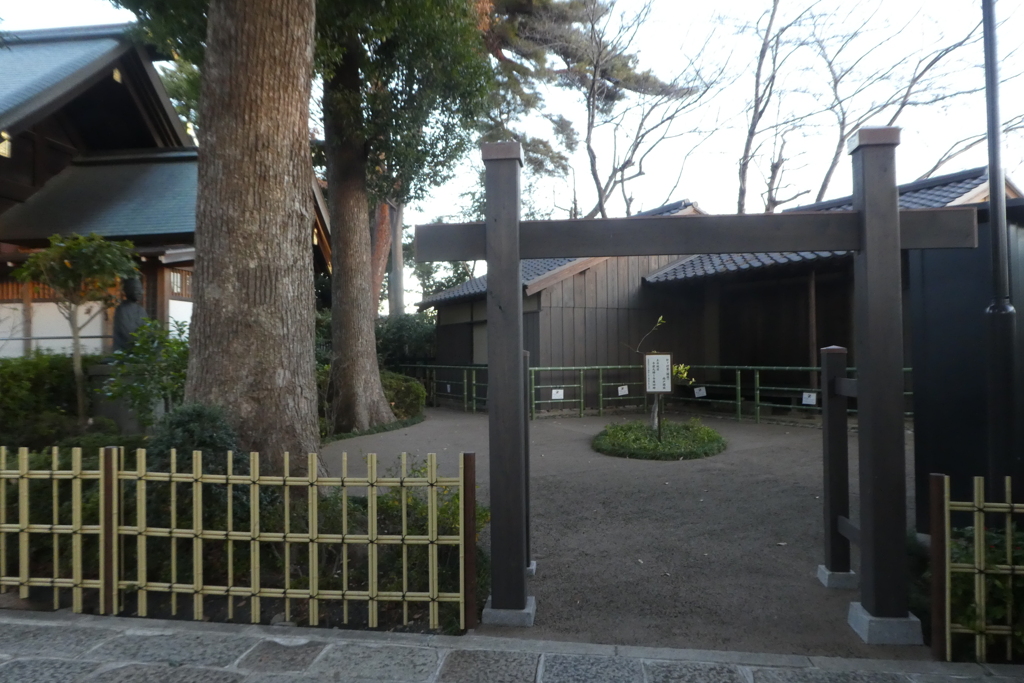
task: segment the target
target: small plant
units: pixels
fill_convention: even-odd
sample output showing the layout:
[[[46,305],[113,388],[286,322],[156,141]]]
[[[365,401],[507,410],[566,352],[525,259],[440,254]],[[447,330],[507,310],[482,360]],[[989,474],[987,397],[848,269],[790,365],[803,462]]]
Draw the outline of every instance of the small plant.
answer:
[[[87,419],[87,405],[80,336],[84,328],[107,309],[117,305],[119,298],[116,289],[121,279],[133,276],[136,272],[131,242],[113,242],[95,234],[85,236],[75,235],[67,236],[55,235],[49,238],[50,246],[33,254],[21,267],[14,271],[15,278],[22,282],[34,282],[50,287],[56,295],[58,309],[68,322],[72,336],[72,354],[77,400],[77,414],[79,425],[85,426]]]
[[[665,422],[662,426],[663,434],[660,442],[656,430],[640,421],[608,426],[593,439],[592,446],[597,452],[619,457],[655,460],[684,460],[708,457],[721,452],[726,446],[725,438],[695,418],[686,423]]]
[[[172,330],[167,330],[156,320],[146,320],[132,335],[134,342],[129,351],[118,351],[113,354],[113,374],[106,387],[108,396],[127,400],[141,426],[149,428],[155,421],[154,405],[162,403],[163,413],[169,413],[182,402],[188,363],[188,325],[181,321],[172,322]]]

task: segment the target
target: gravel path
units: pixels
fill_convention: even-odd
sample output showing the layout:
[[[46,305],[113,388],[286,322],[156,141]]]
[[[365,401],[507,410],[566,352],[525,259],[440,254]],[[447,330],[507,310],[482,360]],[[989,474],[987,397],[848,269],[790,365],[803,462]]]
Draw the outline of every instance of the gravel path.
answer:
[[[592,452],[588,442],[606,423],[637,418],[632,416],[544,418],[531,422],[532,543],[539,570],[528,586],[539,604],[533,629],[481,627],[480,634],[626,645],[893,659],[927,659],[930,653],[923,647],[865,646],[846,624],[847,609],[857,592],[826,590],[814,575],[822,555],[821,466],[821,432],[817,429],[706,418],[706,423],[723,433],[729,445],[725,452],[705,460],[677,462],[623,460]],[[488,500],[487,416],[433,408],[424,422],[407,429],[332,443],[322,450],[329,470],[338,472],[343,450],[354,456],[377,451],[385,461],[402,450],[417,454],[437,451],[443,472],[454,473],[459,451],[476,451],[481,500]],[[851,479],[856,482],[856,437],[851,437]],[[349,472],[361,471],[355,462]]]

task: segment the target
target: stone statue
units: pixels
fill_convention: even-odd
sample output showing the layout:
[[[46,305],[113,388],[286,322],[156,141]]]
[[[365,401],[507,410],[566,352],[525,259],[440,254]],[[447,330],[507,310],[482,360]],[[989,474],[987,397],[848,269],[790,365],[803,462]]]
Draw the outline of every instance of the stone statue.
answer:
[[[139,303],[143,295],[142,284],[138,278],[124,279],[122,285],[124,300],[118,306],[115,312],[113,324],[113,351],[125,351],[129,350],[134,341],[132,335],[142,324],[148,316],[143,306]]]

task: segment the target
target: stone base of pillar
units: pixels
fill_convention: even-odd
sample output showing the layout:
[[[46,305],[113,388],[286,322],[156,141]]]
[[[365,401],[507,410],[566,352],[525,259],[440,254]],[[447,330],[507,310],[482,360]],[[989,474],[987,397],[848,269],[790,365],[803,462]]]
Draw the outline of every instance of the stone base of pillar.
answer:
[[[854,571],[846,572],[834,572],[830,571],[823,565],[819,565],[817,572],[818,580],[827,588],[845,590],[853,590],[859,588],[859,577]]]
[[[923,639],[920,620],[910,613],[905,618],[890,618],[873,616],[864,608],[860,602],[851,602],[848,617],[848,623],[865,643],[873,645],[923,645]]]
[[[534,596],[527,596],[526,606],[523,610],[505,609],[495,609],[491,607],[492,602],[489,596],[485,605],[480,623],[487,625],[521,627],[533,627],[536,611],[536,602]]]

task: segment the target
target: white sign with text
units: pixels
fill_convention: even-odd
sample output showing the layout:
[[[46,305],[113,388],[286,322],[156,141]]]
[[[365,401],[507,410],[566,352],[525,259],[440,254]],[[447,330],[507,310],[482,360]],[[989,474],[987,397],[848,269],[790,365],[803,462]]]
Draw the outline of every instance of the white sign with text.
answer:
[[[564,400],[564,389],[553,389],[552,392],[552,397],[551,395],[552,400]]]
[[[647,353],[645,357],[645,365],[646,393],[672,393],[672,358],[670,353]]]
[[[805,405],[817,405],[817,394],[814,392],[804,392],[803,394],[802,403]]]
[[[703,398],[707,396],[706,387],[694,387],[694,396],[697,398]]]
[[[623,396],[628,395],[628,386],[623,385],[618,387],[618,396]]]

